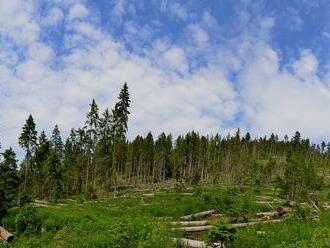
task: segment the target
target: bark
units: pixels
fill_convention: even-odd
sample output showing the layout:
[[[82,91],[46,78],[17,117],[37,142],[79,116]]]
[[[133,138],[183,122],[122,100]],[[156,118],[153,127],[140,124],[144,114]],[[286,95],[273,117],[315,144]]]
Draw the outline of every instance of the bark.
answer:
[[[174,230],[178,230],[186,232],[198,232],[208,230],[214,227],[212,225],[208,225],[206,226],[200,226],[184,227],[179,228],[175,229],[174,227]]]
[[[180,245],[184,245],[186,248],[186,246],[194,248],[210,248],[205,242],[201,241],[194,240],[182,238],[174,238],[172,239],[175,243],[179,243]]]
[[[269,223],[280,222],[284,220],[282,219],[274,219],[276,220],[262,221],[251,222],[243,223],[232,224],[229,226],[236,228],[246,227],[248,226],[260,224],[265,224]]]
[[[183,216],[182,215],[181,220],[192,220],[197,218],[201,218],[212,215],[212,214],[216,212],[217,211],[213,209],[208,211],[196,213],[191,215]]]
[[[172,222],[169,224],[174,225],[189,226],[204,226],[208,224],[210,222],[206,221],[183,221],[181,222]]]
[[[0,227],[0,238],[5,241],[9,243],[10,242],[14,239],[14,236],[1,226]]]

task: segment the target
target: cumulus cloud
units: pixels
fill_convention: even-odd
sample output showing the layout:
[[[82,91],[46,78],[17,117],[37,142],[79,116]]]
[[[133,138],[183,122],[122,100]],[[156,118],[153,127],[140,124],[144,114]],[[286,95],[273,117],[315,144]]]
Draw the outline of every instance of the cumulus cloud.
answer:
[[[78,127],[83,123],[90,101],[95,98],[101,109],[114,106],[117,95],[123,83],[128,82],[132,98],[131,115],[129,121],[129,137],[153,131],[156,135],[163,131],[170,132],[175,135],[193,130],[203,133],[227,132],[239,126],[246,130],[252,130],[257,136],[274,132],[283,135],[297,129],[314,138],[319,138],[329,135],[330,95],[329,89],[318,74],[319,61],[312,50],[302,50],[300,57],[284,67],[280,65],[281,54],[268,43],[269,33],[275,24],[275,19],[271,17],[259,18],[253,25],[245,15],[248,25],[240,37],[224,46],[220,44],[210,45],[210,30],[219,26],[209,11],[204,11],[199,21],[188,22],[184,33],[186,40],[177,42],[166,36],[159,36],[147,46],[145,41],[153,37],[154,31],[151,26],[126,20],[122,27],[126,34],[119,38],[101,28],[87,18],[92,11],[77,0],[65,1],[65,10],[52,6],[47,12],[50,26],[63,22],[66,31],[63,35],[62,49],[66,51],[59,55],[55,49],[42,39],[41,33],[47,28],[41,23],[38,14],[38,6],[26,1],[13,0],[9,2],[0,0],[0,34],[7,39],[0,39],[0,51],[0,111],[5,114],[0,117],[0,136],[4,147],[13,146],[17,147],[17,139],[21,128],[30,113],[35,117],[38,129],[45,129],[49,134],[55,124],[59,124],[63,135],[72,127]],[[177,18],[189,20],[185,9],[182,5],[180,11],[175,14]],[[118,1],[116,6],[118,15],[124,16],[126,9],[120,8],[126,1]],[[127,40],[137,44],[136,51],[129,46]],[[206,63],[196,66],[203,58]],[[18,16],[12,20],[9,16]],[[171,8],[167,2],[166,8]]]
[[[78,3],[74,5],[70,8],[68,18],[72,20],[72,19],[83,18],[87,16],[88,15],[88,11],[86,7],[82,4]]]
[[[242,86],[241,90],[244,104],[244,110],[250,124],[250,127],[256,134],[263,133],[269,134],[273,132],[283,136],[286,134],[291,134],[297,130],[301,131],[304,135],[318,140],[330,135],[328,127],[330,123],[328,117],[330,114],[330,92],[322,80],[317,74],[317,61],[314,55],[309,51],[302,52],[301,57],[292,63],[294,70],[293,72],[287,69],[280,69],[279,62],[279,55],[270,47],[264,44],[257,47],[256,56],[243,71],[240,78]]]

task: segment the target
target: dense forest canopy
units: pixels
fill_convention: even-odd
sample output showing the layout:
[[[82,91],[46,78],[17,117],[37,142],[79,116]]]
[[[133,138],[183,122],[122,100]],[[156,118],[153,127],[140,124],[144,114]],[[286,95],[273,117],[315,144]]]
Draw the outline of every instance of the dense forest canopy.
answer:
[[[323,142],[319,145],[312,144],[310,140],[301,138],[300,132],[296,132],[291,138],[287,136],[281,141],[276,134],[257,139],[252,139],[249,133],[243,134],[239,130],[233,135],[222,136],[218,134],[212,135],[201,135],[193,131],[175,138],[170,134],[162,133],[156,138],[150,132],[144,137],[139,135],[131,141],[127,140],[126,135],[128,124],[130,101],[127,82],[121,90],[114,108],[100,111],[94,98],[90,105],[90,109],[86,116],[86,121],[82,127],[71,130],[66,141],[62,140],[59,126],[55,125],[51,137],[47,137],[44,131],[37,134],[34,118],[30,115],[23,126],[18,142],[25,152],[25,156],[19,167],[13,148],[6,149],[1,153],[0,176],[0,215],[4,214],[8,206],[15,205],[17,201],[22,202],[30,198],[50,199],[54,200],[77,194],[85,194],[89,199],[110,191],[115,191],[122,186],[150,185],[171,182],[175,184],[177,188],[204,183],[220,183],[234,185],[271,185],[281,188],[283,196],[294,201],[308,197],[307,191],[320,189],[323,184],[323,180],[329,171],[330,144]]]

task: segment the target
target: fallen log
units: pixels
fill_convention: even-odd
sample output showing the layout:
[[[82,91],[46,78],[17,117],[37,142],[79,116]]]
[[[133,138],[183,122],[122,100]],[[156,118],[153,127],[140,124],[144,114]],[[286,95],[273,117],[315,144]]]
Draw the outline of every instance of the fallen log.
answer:
[[[217,211],[213,209],[212,210],[196,213],[191,215],[183,216],[182,215],[181,220],[192,220],[197,218],[201,218],[211,215]]]
[[[245,227],[259,224],[264,224],[276,222],[280,222],[284,220],[282,219],[274,219],[276,220],[260,221],[253,222],[241,223],[231,224],[230,227],[237,228]]]
[[[262,212],[256,213],[256,216],[260,217],[264,217],[268,216],[269,217],[273,217],[278,216],[278,212],[276,211],[272,211],[274,212]]]
[[[290,209],[287,207],[279,207],[278,209],[277,207],[277,212],[279,217],[280,217],[288,213],[289,213]]]
[[[171,225],[175,225],[188,226],[204,226],[208,224],[210,222],[206,221],[182,221],[180,222],[170,222]]]
[[[182,238],[173,238],[172,240],[176,243],[180,243],[178,244],[185,246],[186,248],[186,246],[194,248],[209,248],[205,242],[201,241],[194,240]]]
[[[210,225],[205,225],[207,226],[196,226],[186,227],[174,228],[174,230],[178,230],[186,232],[198,232],[208,230],[212,228],[214,226]]]
[[[238,228],[250,226],[254,225],[271,223],[280,222],[284,221],[284,219],[274,219],[276,220],[258,221],[242,223],[229,224],[228,226],[234,228]],[[215,226],[209,225],[205,225],[207,226],[196,226],[186,227],[174,228],[171,230],[178,230],[186,232],[198,232],[208,230],[213,228]]]
[[[6,229],[1,226],[0,227],[0,238],[5,241],[9,243],[10,242],[14,239],[14,238],[13,234],[9,233]]]

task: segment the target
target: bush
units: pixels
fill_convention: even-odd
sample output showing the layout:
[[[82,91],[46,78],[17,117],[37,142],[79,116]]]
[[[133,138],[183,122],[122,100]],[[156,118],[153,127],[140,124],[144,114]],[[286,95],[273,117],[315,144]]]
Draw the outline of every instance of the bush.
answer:
[[[297,220],[305,220],[312,215],[312,210],[308,207],[304,207],[297,205],[297,206],[293,208],[293,218]]]
[[[62,194],[61,188],[57,185],[51,190],[51,200],[55,203],[57,203],[58,199],[60,199],[60,198]]]
[[[31,235],[40,233],[41,227],[41,221],[37,214],[36,210],[32,207],[31,206],[22,207],[18,215],[16,216],[15,221],[16,232],[19,234]]]
[[[212,245],[217,242],[220,242],[221,246],[221,248],[224,244],[227,248],[231,242],[233,242],[236,233],[236,229],[234,228],[228,227],[219,223],[215,226],[215,227],[210,230],[207,237],[208,238],[208,242],[211,246]]]

